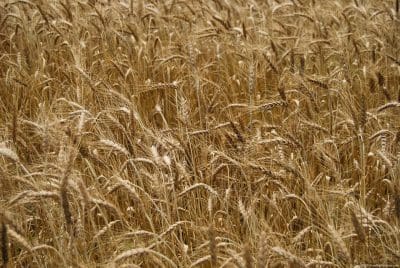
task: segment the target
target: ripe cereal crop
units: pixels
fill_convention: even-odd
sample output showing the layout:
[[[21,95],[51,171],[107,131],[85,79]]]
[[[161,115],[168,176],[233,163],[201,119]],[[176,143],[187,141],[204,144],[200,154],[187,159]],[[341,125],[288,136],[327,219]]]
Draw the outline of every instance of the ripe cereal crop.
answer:
[[[0,6],[0,261],[3,267],[258,267],[399,267],[400,254],[400,0],[337,0],[333,1],[293,0],[1,0]]]

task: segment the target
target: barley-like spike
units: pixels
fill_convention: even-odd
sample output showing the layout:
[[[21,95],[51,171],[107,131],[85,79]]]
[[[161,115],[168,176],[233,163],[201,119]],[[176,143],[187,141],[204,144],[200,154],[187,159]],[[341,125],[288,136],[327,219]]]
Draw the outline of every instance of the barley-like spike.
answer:
[[[268,64],[275,74],[278,74],[279,73],[278,70],[277,66],[275,66],[266,54],[263,54],[263,55],[266,60]]]
[[[10,238],[17,242],[18,242],[19,246],[20,245],[26,250],[30,252],[32,251],[32,248],[29,242],[20,234],[14,230],[10,228],[7,228],[7,232]]]
[[[308,81],[324,89],[328,89],[329,88],[327,84],[322,82],[308,77],[307,80]]]
[[[356,215],[353,211],[350,211],[351,215],[351,219],[353,224],[354,230],[356,231],[358,239],[361,241],[359,242],[365,243],[366,241],[366,236],[363,228]]]
[[[60,190],[60,200],[64,215],[64,217],[66,222],[67,230],[71,236],[74,236],[74,233],[73,228],[74,228],[71,210],[70,211],[70,206],[68,198],[68,190],[67,190],[69,178],[71,171],[73,163],[73,154],[74,153],[70,152],[68,162],[67,160],[67,165],[65,169],[61,179]]]
[[[232,121],[230,121],[230,125],[232,129],[237,137],[237,138],[242,144],[243,142],[244,144],[245,140],[243,136],[239,130]]]
[[[260,237],[259,242],[259,247],[257,257],[257,268],[265,268],[267,264],[267,258],[268,254],[267,249],[268,251],[267,237],[265,232],[263,232]]]

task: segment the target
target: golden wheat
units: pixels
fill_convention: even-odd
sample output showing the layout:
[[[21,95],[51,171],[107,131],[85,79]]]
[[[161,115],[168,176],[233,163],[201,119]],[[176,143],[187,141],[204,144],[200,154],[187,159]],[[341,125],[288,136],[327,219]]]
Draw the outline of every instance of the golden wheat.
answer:
[[[397,267],[400,257],[399,225],[400,221],[400,122],[398,115],[400,108],[400,1],[347,0],[327,1],[302,0],[166,1],[122,0],[5,0],[0,2],[0,187],[1,259],[3,267],[348,267]]]

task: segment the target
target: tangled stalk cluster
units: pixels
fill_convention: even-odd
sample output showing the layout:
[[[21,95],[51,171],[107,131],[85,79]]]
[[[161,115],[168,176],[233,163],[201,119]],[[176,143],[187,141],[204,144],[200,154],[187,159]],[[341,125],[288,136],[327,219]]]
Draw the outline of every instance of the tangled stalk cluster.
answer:
[[[400,24],[399,1],[347,0],[325,1],[303,0],[189,0],[114,0],[5,0],[0,2],[0,189],[1,261],[4,267],[343,267],[395,267],[400,261]]]

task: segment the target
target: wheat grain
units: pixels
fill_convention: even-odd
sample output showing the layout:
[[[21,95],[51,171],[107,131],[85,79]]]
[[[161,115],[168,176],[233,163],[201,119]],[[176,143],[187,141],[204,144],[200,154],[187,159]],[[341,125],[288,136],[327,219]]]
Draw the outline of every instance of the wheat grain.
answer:
[[[113,261],[115,262],[115,263],[123,260],[127,258],[146,253],[152,255],[159,257],[164,261],[165,261],[171,265],[173,267],[177,267],[175,263],[167,257],[162,254],[161,254],[158,252],[148,248],[135,248],[137,249],[132,249],[124,252],[116,256]]]
[[[0,147],[0,155],[2,155],[16,162],[20,161],[19,160],[19,158],[17,154],[12,150],[8,148],[4,147]]]
[[[197,188],[201,188],[199,187],[206,189],[209,193],[213,194],[213,195],[218,197],[218,192],[216,191],[210,186],[206,184],[202,183],[197,183],[193,185],[185,189],[185,190],[178,194],[178,196],[182,196],[191,191],[192,191]]]
[[[293,263],[298,267],[306,267],[306,265],[303,260],[289,252],[280,247],[272,247],[271,250],[277,254],[283,257],[292,263]]]

